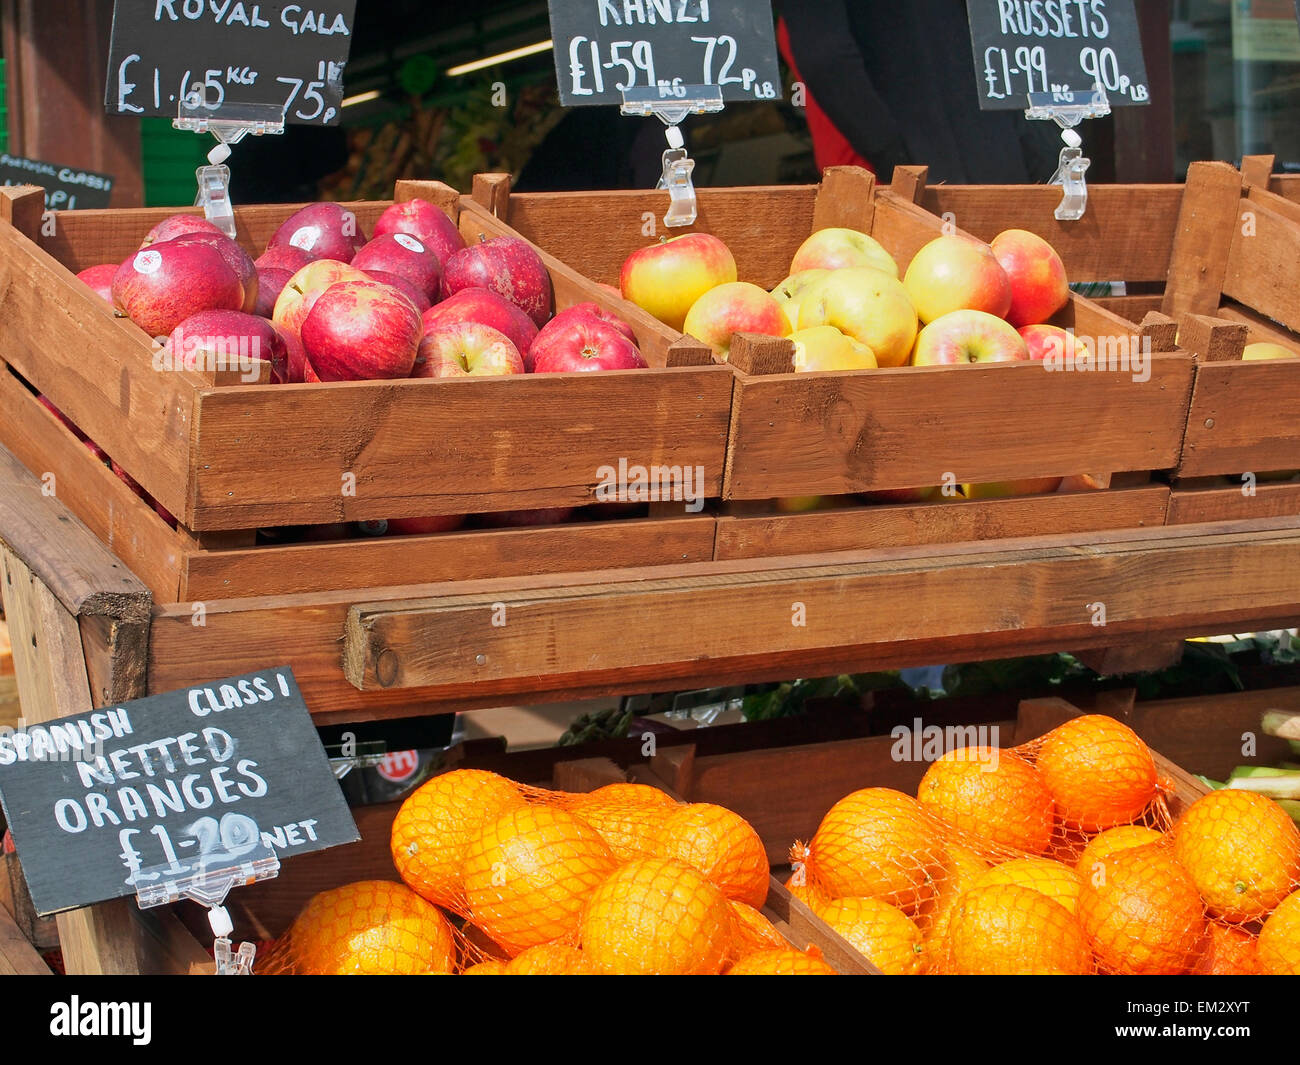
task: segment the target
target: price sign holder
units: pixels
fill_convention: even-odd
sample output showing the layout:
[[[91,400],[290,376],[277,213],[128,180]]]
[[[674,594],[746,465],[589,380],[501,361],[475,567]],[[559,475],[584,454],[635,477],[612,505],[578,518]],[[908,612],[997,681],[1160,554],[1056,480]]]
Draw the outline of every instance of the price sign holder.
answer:
[[[203,207],[206,217],[232,239],[237,235],[232,205],[229,194],[230,170],[224,163],[231,156],[231,147],[250,135],[282,134],[285,126],[285,109],[282,105],[237,103],[209,106],[203,93],[196,89],[180,101],[177,118],[173,122],[174,128],[199,133],[211,132],[219,143],[208,154],[209,165],[196,169],[198,192],[195,205]]]
[[[668,190],[670,197],[670,206],[664,218],[664,225],[675,228],[692,225],[699,214],[692,174],[695,164],[686,151],[680,124],[689,114],[717,113],[724,108],[723,92],[719,86],[677,86],[667,89],[645,87],[622,90],[621,114],[632,116],[656,116],[664,123],[668,147],[662,155],[663,172],[656,188]]]
[[[1026,119],[1055,121],[1061,129],[1064,146],[1060,152],[1058,169],[1048,183],[1063,186],[1063,198],[1054,213],[1057,220],[1078,221],[1086,212],[1087,198],[1086,172],[1091,161],[1082,154],[1082,138],[1075,128],[1086,119],[1106,116],[1112,112],[1104,89],[1098,83],[1090,93],[1063,91],[1028,94],[1028,106],[1025,112]]]

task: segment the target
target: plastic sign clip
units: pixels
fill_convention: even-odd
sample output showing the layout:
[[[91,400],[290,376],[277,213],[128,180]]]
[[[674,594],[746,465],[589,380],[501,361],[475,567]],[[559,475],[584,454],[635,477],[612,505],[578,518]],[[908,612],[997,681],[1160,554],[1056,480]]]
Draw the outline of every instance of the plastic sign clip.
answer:
[[[1108,116],[1110,108],[1104,89],[1096,84],[1089,93],[1057,88],[1051,92],[1029,94],[1025,118],[1055,121],[1062,131],[1061,136],[1064,145],[1059,156],[1058,169],[1048,183],[1063,186],[1063,198],[1054,213],[1055,219],[1075,221],[1082,218],[1086,210],[1088,195],[1085,174],[1091,161],[1082,154],[1082,139],[1075,129],[1084,119]]]
[[[718,112],[723,108],[722,92],[718,86],[691,86],[661,82],[658,86],[624,89],[621,114],[641,116],[655,115],[664,123],[668,147],[663,154],[663,171],[656,188],[668,190],[670,197],[670,207],[664,218],[664,225],[675,228],[692,225],[697,218],[698,208],[692,176],[695,163],[688,156],[679,124],[687,115]]]
[[[671,125],[667,130],[669,147],[662,155],[663,169],[657,188],[668,190],[670,198],[670,206],[664,218],[664,224],[669,227],[689,226],[695,222],[699,211],[692,176],[695,163],[687,154],[679,128]]]

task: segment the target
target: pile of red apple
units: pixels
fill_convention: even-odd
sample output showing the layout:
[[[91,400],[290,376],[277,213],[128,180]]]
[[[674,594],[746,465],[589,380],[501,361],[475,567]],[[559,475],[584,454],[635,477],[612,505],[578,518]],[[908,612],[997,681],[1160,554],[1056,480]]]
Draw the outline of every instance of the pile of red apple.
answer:
[[[626,369],[646,366],[630,326],[587,302],[552,315],[551,281],[542,259],[525,240],[499,236],[468,247],[451,219],[434,205],[419,199],[391,206],[380,217],[369,241],[353,214],[334,202],[307,205],[282,224],[257,260],[205,218],[178,214],[158,224],[124,263],[95,266],[77,275],[164,346],[181,365],[204,367],[216,349],[260,352],[270,363],[274,383],[505,375],[519,373]]]
[[[1073,355],[1079,342],[1063,328],[1045,323],[1068,302],[1069,290],[1063,262],[1048,242],[1024,230],[1007,230],[988,244],[958,233],[941,235],[920,249],[902,276],[892,255],[869,235],[848,228],[827,228],[813,233],[794,254],[787,277],[771,290],[737,279],[736,261],[722,240],[701,232],[667,240],[632,253],[621,267],[621,294],[666,324],[708,343],[718,357],[726,361],[734,334],[753,333],[789,338],[793,343],[795,372],[852,370],[1042,359],[1050,353]],[[1017,494],[1056,490],[1059,478],[1002,485],[966,485],[967,496]],[[877,496],[897,500],[927,498],[936,489],[909,489]]]

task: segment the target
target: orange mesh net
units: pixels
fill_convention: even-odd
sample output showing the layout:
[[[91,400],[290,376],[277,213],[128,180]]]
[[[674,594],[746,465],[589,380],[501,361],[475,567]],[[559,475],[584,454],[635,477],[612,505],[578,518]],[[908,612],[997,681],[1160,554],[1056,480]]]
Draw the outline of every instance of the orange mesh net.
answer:
[[[915,795],[868,787],[843,797],[826,813],[811,840],[793,846],[790,891],[885,974],[1300,973],[1300,831],[1278,804],[1254,793],[1224,789],[1184,804],[1135,733],[1111,717],[1083,716],[1017,748],[975,747],[949,752],[930,765]],[[676,802],[654,787],[620,782],[582,795],[525,787],[490,772],[458,769],[430,780],[405,801],[392,826],[392,857],[402,883],[361,882],[316,895],[258,971],[507,974],[724,973],[816,974],[830,970],[815,952],[795,949],[762,913],[770,874],[764,844],[748,821],[719,805]]]
[[[828,811],[811,841],[792,847],[791,891],[886,972],[942,974],[1087,974],[1300,973],[1300,829],[1275,802],[1250,792],[1223,788],[1182,806],[1170,781],[1160,779],[1152,753],[1130,728],[1109,717],[1090,715],[1073,719],[1033,742],[1011,749],[972,747],[949,752],[929,766],[915,798],[890,789],[866,788],[844,797]]]

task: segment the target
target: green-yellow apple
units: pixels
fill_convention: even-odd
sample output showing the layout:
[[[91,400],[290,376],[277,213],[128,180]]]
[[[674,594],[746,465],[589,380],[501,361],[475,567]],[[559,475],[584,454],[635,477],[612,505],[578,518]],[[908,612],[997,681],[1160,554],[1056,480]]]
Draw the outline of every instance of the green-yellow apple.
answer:
[[[828,275],[830,270],[822,269],[811,269],[790,275],[771,290],[771,294],[783,307],[792,332],[798,328],[798,306],[801,295],[805,293],[812,284]]]
[[[816,326],[792,333],[789,338],[794,344],[793,366],[796,372],[876,369],[878,364],[874,354],[868,346],[844,334],[832,326]]]
[[[824,498],[820,496],[803,496],[799,497],[791,497],[779,498],[775,500],[775,506],[778,511],[785,513],[801,513],[819,509],[824,504]]]
[[[963,495],[968,499],[992,499],[1016,496],[1043,494],[1056,492],[1063,478],[1041,478],[979,484],[962,484]]]
[[[912,357],[913,366],[1001,362],[1028,360],[1029,352],[1025,342],[1017,331],[1004,320],[986,312],[975,310],[957,310],[949,313],[928,324],[918,335]]]
[[[1251,361],[1259,361],[1286,358],[1300,358],[1300,353],[1295,350],[1273,342],[1257,342],[1246,345],[1241,359]]]
[[[849,228],[827,228],[815,232],[803,242],[793,257],[790,268],[791,275],[810,269],[835,269],[855,267],[870,267],[879,269],[897,278],[899,270],[894,259],[877,241],[865,234]]]
[[[299,269],[287,282],[276,301],[272,314],[272,321],[278,326],[300,333],[302,325],[315,302],[327,287],[337,282],[368,280],[367,274],[336,259],[318,259]]]
[[[1017,328],[1045,322],[1068,302],[1069,291],[1065,268],[1057,252],[1047,241],[1035,234],[1024,230],[1012,229],[998,234],[991,243],[991,249],[1010,281],[1012,297],[1010,307],[1004,317]]]
[[[940,490],[938,485],[928,487],[882,490],[862,494],[862,498],[868,502],[881,503],[913,503],[927,501],[935,497]]]
[[[989,246],[972,238],[956,234],[945,234],[931,241],[920,249],[907,268],[903,283],[922,323],[929,323],[954,310],[968,309],[981,311],[1004,318],[1011,306],[1012,296],[1011,282]]]
[[[733,334],[744,332],[783,337],[789,334],[789,321],[777,300],[760,287],[751,283],[732,281],[713,288],[701,295],[689,309],[682,327],[682,331],[708,344],[724,362],[728,357]]]
[[[871,268],[836,269],[809,287],[799,298],[799,330],[828,324],[870,348],[880,367],[897,367],[906,363],[916,337],[918,324],[916,313],[902,283],[882,271]]]
[[[1090,350],[1087,341],[1082,340],[1069,331],[1061,327],[1047,324],[1036,324],[1019,328],[1018,332],[1027,345],[1029,359],[1046,361],[1048,365],[1058,369],[1064,369],[1063,362],[1067,359],[1072,361],[1076,356]]]
[[[682,330],[688,312],[698,299],[711,289],[737,280],[737,268],[732,254],[722,241],[710,234],[694,233],[665,240],[632,253],[624,262],[620,275],[620,294],[675,330]]]

